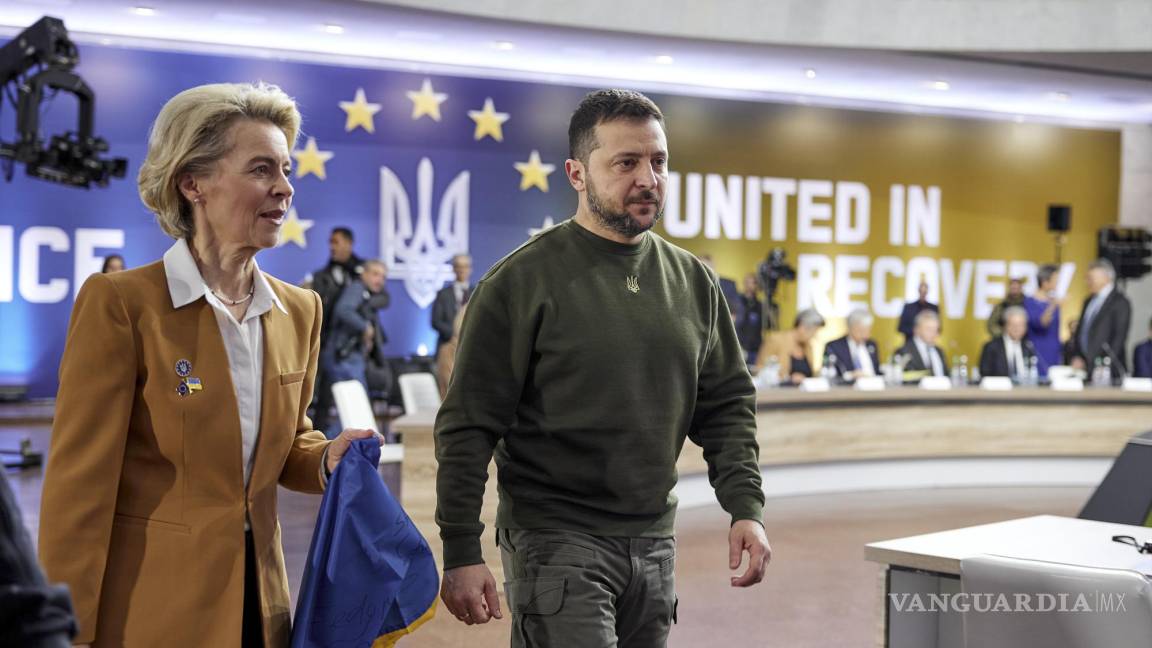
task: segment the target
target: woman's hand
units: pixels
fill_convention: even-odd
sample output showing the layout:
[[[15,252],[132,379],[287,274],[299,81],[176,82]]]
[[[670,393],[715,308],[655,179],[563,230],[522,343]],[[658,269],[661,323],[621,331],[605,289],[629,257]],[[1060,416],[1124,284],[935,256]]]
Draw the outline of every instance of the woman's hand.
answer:
[[[344,429],[339,436],[332,440],[328,447],[327,454],[327,468],[329,473],[334,472],[339,462],[348,450],[353,441],[368,438],[375,436],[378,440],[380,445],[384,445],[384,437],[369,429]]]

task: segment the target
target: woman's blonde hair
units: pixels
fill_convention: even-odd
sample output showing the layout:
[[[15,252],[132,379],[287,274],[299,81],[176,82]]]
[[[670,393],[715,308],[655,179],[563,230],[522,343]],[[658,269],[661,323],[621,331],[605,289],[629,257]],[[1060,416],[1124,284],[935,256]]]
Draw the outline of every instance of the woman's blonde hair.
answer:
[[[284,132],[290,150],[294,149],[301,122],[301,117],[294,100],[276,86],[261,82],[257,84],[209,84],[185,90],[168,101],[161,110],[150,131],[147,156],[138,173],[138,189],[142,202],[153,213],[164,232],[175,239],[190,239],[193,233],[192,205],[181,193],[177,183],[185,173],[202,174],[210,172],[215,162],[227,155],[233,144],[228,135],[230,127],[241,118],[268,122]]]

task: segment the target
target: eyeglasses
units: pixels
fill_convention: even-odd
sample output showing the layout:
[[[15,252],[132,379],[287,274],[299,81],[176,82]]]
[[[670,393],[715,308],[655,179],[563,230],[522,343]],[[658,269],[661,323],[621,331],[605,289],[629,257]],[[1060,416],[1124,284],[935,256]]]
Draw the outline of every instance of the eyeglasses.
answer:
[[[1139,543],[1134,537],[1123,535],[1112,536],[1112,541],[1129,545],[1137,549],[1138,552],[1142,554],[1152,554],[1152,543],[1147,542],[1143,543]]]

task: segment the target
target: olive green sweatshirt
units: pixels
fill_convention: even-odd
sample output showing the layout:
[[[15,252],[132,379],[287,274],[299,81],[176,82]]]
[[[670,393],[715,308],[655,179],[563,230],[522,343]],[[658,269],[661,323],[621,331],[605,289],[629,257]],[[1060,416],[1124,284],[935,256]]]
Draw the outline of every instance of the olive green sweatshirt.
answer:
[[[649,231],[636,246],[603,239],[570,220],[544,231],[496,264],[478,283],[466,309],[451,385],[436,420],[437,520],[444,542],[443,569],[482,562],[480,513],[488,466],[494,452],[498,473],[497,527],[513,529],[557,528],[604,536],[672,537],[677,498],[671,492],[677,480],[676,461],[687,437],[701,446],[718,500],[733,519],[762,520],[763,501],[755,435],[755,394],[716,275],[693,256]]]

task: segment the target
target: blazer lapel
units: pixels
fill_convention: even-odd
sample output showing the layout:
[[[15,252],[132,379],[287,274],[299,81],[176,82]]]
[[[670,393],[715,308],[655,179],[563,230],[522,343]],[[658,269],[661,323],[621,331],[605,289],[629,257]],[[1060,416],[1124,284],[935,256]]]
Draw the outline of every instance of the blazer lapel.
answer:
[[[295,432],[297,411],[286,398],[292,389],[299,389],[301,383],[294,383],[287,387],[282,382],[285,377],[306,370],[307,357],[302,361],[297,358],[302,347],[292,317],[274,304],[269,311],[261,315],[263,346],[262,383],[260,427],[253,463],[253,469],[250,485],[277,480]],[[273,291],[283,304],[283,296],[278,292],[274,282],[268,281]]]
[[[232,382],[228,357],[213,308],[202,299],[173,311],[164,321],[164,335],[172,356],[160,360],[165,365],[161,369],[164,381],[171,380],[173,398],[179,398],[185,436],[186,466],[213,466],[225,462],[229,469],[225,471],[215,469],[189,476],[188,483],[192,491],[204,490],[226,492],[243,487],[242,447],[238,406]],[[181,359],[189,362],[189,378],[198,378],[202,388],[180,397],[176,391],[181,379],[177,374],[175,365]],[[228,483],[210,483],[224,478]]]

